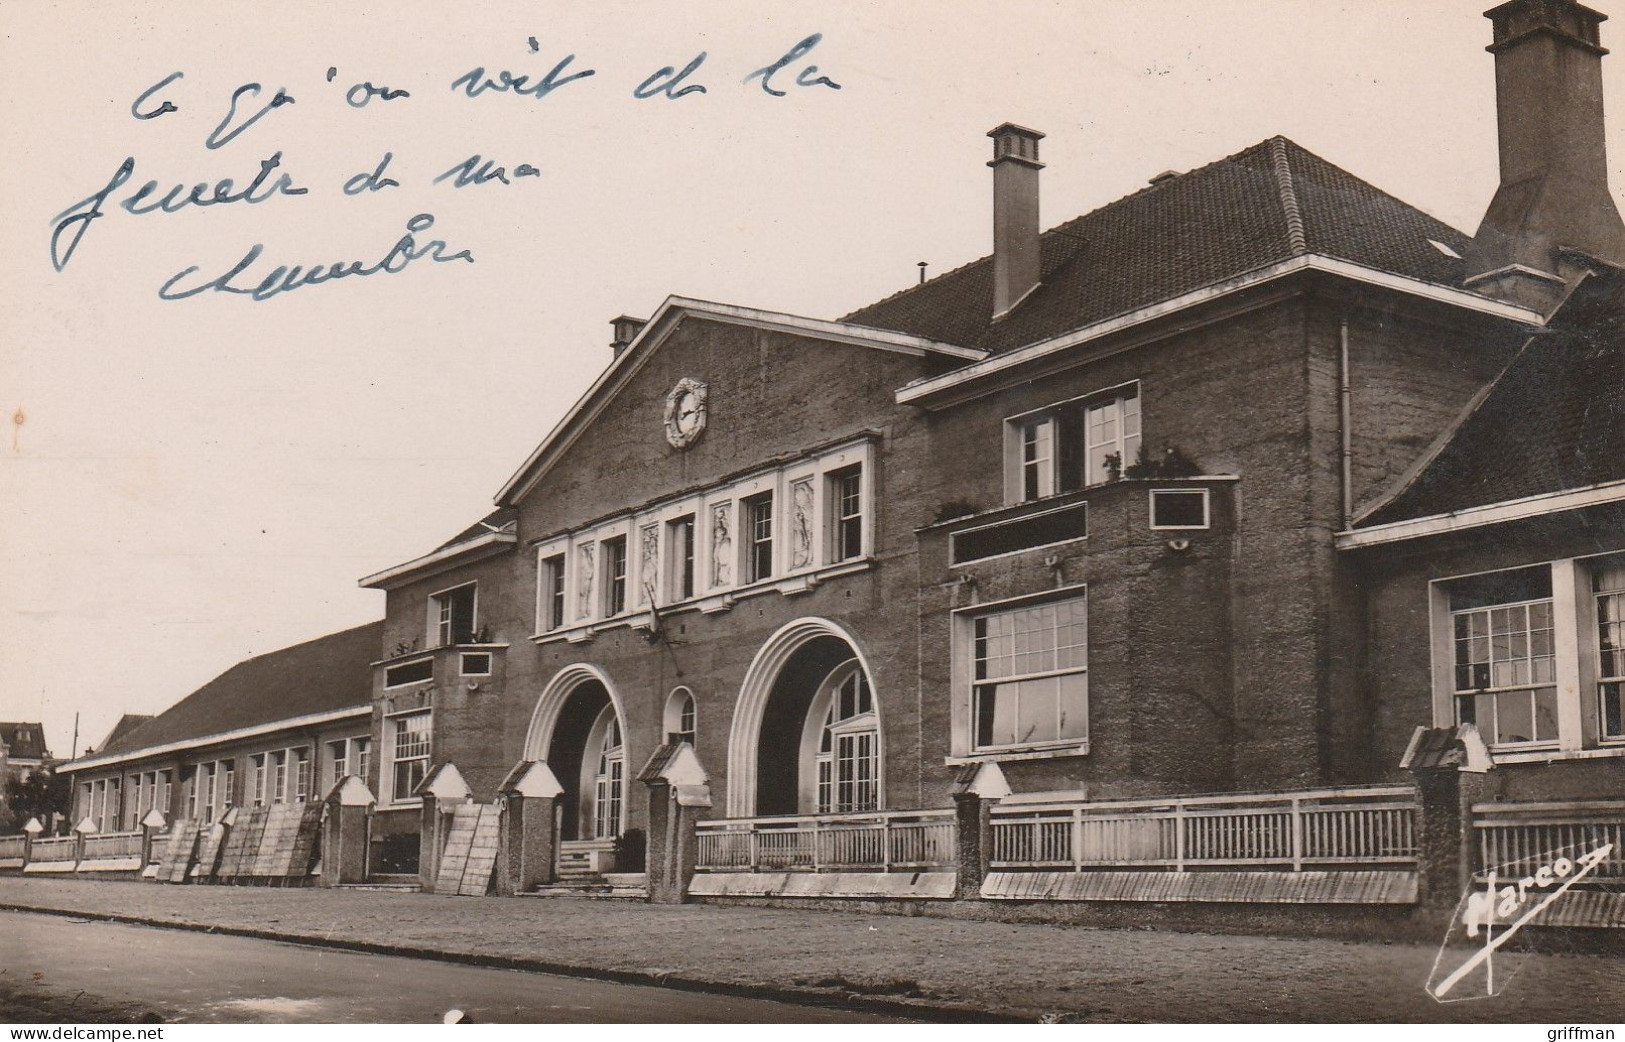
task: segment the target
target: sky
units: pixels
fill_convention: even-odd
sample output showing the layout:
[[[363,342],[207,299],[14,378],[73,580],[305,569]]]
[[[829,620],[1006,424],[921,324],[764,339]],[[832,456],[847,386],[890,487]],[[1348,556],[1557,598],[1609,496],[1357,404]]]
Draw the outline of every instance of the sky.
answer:
[[[1160,171],[1193,169],[1279,133],[1470,234],[1496,186],[1493,70],[1484,0],[1162,0],[833,3],[233,3],[0,0],[0,419],[0,720],[42,720],[57,755],[98,743],[123,712],[158,713],[239,660],[381,617],[383,593],[357,588],[357,578],[422,554],[488,511],[496,491],[610,360],[610,318],[648,314],[673,294],[831,319],[914,283],[922,259],[936,275],[988,253],[991,237],[990,128],[1007,120],[1043,131],[1042,217],[1046,228],[1136,190]],[[204,288],[258,244],[264,251],[237,283],[251,286],[276,266],[381,261],[420,214],[434,219],[415,239],[473,256],[306,286],[263,299],[211,291],[166,301],[161,287]],[[176,186],[231,180],[241,190],[275,156],[260,200],[132,214],[118,205],[155,180],[139,211]],[[129,158],[135,166],[91,221],[59,271],[51,247],[60,214],[82,214]],[[1619,196],[1625,72],[1606,58],[1612,181]],[[531,88],[571,54],[555,81],[593,70],[544,94],[452,89],[467,72]],[[509,183],[434,181],[475,154],[502,168]],[[668,93],[633,97],[648,75],[703,55],[704,61]],[[389,153],[391,187],[341,190]],[[768,83],[744,79],[818,36]]]

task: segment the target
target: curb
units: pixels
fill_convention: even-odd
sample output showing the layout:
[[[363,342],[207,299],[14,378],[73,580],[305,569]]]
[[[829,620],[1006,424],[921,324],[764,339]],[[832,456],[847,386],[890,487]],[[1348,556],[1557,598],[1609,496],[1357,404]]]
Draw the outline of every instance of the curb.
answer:
[[[975,1007],[880,997],[780,985],[751,985],[634,970],[621,970],[552,962],[543,959],[459,952],[242,927],[160,919],[132,915],[0,902],[0,910],[274,941],[348,952],[420,959],[488,968],[515,970],[715,995],[770,1000],[798,1005],[876,1013],[938,1023],[1010,1024],[1032,1022],[1021,1018],[1000,1015]]]

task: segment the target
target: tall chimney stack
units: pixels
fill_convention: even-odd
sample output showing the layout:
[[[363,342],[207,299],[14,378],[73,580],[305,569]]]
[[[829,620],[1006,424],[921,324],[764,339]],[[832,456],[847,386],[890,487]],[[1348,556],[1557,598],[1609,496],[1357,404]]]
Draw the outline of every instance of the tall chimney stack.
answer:
[[[1584,256],[1625,264],[1625,227],[1608,187],[1602,88],[1599,25],[1607,17],[1572,0],[1510,0],[1484,13],[1492,22],[1497,98],[1500,184],[1465,259],[1468,286],[1544,310],[1560,298],[1566,282],[1584,269]]]
[[[994,320],[1003,317],[1038,286],[1041,272],[1040,257],[1039,172],[1044,166],[1038,160],[1038,142],[1045,134],[1005,122],[988,133],[994,140],[994,159],[987,164],[994,170]]]

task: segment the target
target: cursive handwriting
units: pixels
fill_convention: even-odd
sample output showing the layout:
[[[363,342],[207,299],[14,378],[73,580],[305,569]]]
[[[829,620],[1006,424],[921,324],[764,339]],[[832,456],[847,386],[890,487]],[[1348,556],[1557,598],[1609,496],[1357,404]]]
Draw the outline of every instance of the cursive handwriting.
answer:
[[[238,191],[232,179],[223,179],[212,185],[201,183],[188,190],[185,185],[176,185],[156,201],[147,201],[159,188],[158,182],[150,180],[118,205],[129,214],[139,216],[157,212],[172,213],[190,206],[202,207],[240,202],[257,204],[278,195],[296,196],[306,194],[308,189],[295,186],[289,174],[283,172],[271,184],[266,182],[280,165],[282,152],[260,161],[260,170],[246,186]],[[62,271],[74,254],[92,223],[105,215],[102,209],[113,192],[130,180],[136,167],[135,157],[127,157],[112,177],[101,189],[53,217],[54,227],[51,238],[52,261],[57,271]]]
[[[195,264],[170,278],[159,290],[159,298],[168,301],[184,300],[206,292],[214,292],[244,295],[255,301],[263,301],[292,290],[350,277],[364,277],[379,273],[396,274],[425,257],[437,262],[463,261],[475,263],[470,250],[447,253],[447,242],[437,239],[419,245],[414,235],[427,231],[434,223],[433,214],[421,213],[407,221],[407,231],[378,262],[369,265],[361,261],[340,262],[328,265],[316,264],[309,267],[278,265],[252,285],[232,284],[234,280],[253,266],[263,253],[263,244],[256,244],[228,271],[203,283],[183,289],[176,286],[200,270]]]
[[[453,188],[462,188],[469,185],[478,185],[494,180],[506,185],[510,183],[504,167],[495,165],[492,160],[482,160],[482,156],[477,153],[465,161],[454,166],[433,179],[437,184],[453,178]],[[530,164],[520,163],[515,167],[513,177],[540,177],[540,171]]]
[[[576,56],[571,53],[557,63],[545,76],[533,83],[529,75],[518,75],[503,69],[490,78],[483,67],[478,67],[454,80],[451,86],[452,91],[464,90],[469,98],[475,98],[487,91],[510,92],[516,95],[529,95],[539,100],[561,87],[596,74],[596,70],[587,69],[559,78]]]
[[[748,83],[759,76],[762,90],[773,97],[783,97],[787,92],[774,87],[772,82],[774,76],[788,65],[812,50],[822,39],[822,33],[814,33],[799,42],[788,52],[773,63],[757,70],[746,76],[743,82]],[[841,85],[819,74],[818,66],[809,64],[795,78],[796,85],[804,87],[824,86],[840,91]]]
[[[274,109],[294,103],[295,99],[279,87],[274,97],[256,113],[226,134],[226,129],[235,117],[238,100],[245,94],[257,95],[262,91],[259,83],[247,83],[236,89],[231,96],[227,113],[218,126],[205,138],[205,147],[211,150],[223,147],[252,126]]]
[[[184,76],[183,72],[177,71],[164,78],[140,94],[131,106],[131,115],[138,120],[150,120],[168,113],[179,111],[178,106],[167,100],[162,101],[158,109],[147,111],[141,111],[142,105],[154,94]]]

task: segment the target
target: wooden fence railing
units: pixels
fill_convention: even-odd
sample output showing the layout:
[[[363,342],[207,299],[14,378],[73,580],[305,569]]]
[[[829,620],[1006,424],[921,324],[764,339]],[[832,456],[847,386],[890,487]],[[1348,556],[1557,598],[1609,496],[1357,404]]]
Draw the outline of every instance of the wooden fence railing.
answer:
[[[83,858],[87,860],[137,858],[141,855],[143,836],[142,831],[91,834],[85,837]]]
[[[1502,878],[1529,874],[1560,857],[1575,858],[1611,842],[1614,851],[1593,870],[1588,880],[1625,881],[1625,801],[1579,801],[1534,803],[1486,803],[1472,805],[1473,823],[1479,839],[1479,870],[1495,870]]]
[[[953,811],[947,809],[835,815],[769,817],[698,822],[697,829],[697,867],[703,871],[865,870],[896,871],[951,867],[955,864],[956,829]]]
[[[1098,802],[1075,800],[1005,803],[992,808],[993,849],[991,863],[995,869],[1164,868],[1168,869],[1265,867],[1279,869],[1404,867],[1417,863],[1416,796],[1408,786],[1369,787]]]

